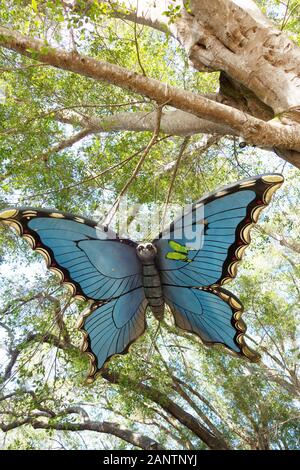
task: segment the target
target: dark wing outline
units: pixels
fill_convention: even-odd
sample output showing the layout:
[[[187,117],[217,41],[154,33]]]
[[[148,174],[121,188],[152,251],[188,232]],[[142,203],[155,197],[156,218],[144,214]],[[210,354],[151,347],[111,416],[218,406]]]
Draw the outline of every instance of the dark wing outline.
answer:
[[[237,297],[228,290],[219,287],[216,289],[209,287],[198,288],[184,287],[185,288],[205,291],[217,296],[227,303],[230,307],[232,311],[231,323],[236,331],[236,333],[233,339],[235,343],[240,350],[240,353],[233,351],[223,342],[209,342],[204,340],[199,334],[188,329],[184,328],[177,323],[176,317],[171,306],[167,303],[173,315],[175,324],[178,328],[200,339],[203,344],[209,347],[213,347],[221,344],[229,353],[235,357],[240,357],[245,358],[252,362],[258,362],[261,357],[258,353],[251,349],[247,344],[244,337],[247,329],[246,325],[242,318],[244,310],[243,305]]]
[[[245,250],[251,241],[250,232],[252,228],[257,222],[261,212],[269,203],[273,194],[282,184],[284,180],[282,174],[273,174],[260,175],[253,178],[249,178],[233,184],[224,187],[215,192],[212,192],[195,203],[192,210],[196,209],[199,204],[206,204],[227,194],[232,194],[243,189],[250,189],[254,190],[257,196],[253,201],[249,203],[246,209],[246,215],[243,220],[239,223],[236,229],[236,235],[235,240],[229,248],[226,259],[224,260],[222,273],[219,279],[210,286],[217,287],[228,282],[236,276],[239,262],[241,261]],[[153,242],[162,238],[164,230],[159,235]],[[168,231],[172,231],[172,227],[180,217],[170,225]],[[177,270],[183,269],[189,264],[187,263]],[[159,271],[169,271],[167,269]],[[200,287],[198,286],[190,286],[193,287]]]
[[[94,303],[86,310],[80,315],[77,325],[78,330],[80,331],[83,336],[81,347],[81,352],[86,355],[89,359],[90,363],[90,367],[86,381],[89,384],[93,383],[102,373],[105,369],[112,358],[119,355],[121,356],[129,353],[131,347],[139,338],[143,336],[147,328],[146,315],[144,315],[144,324],[142,332],[134,339],[132,340],[122,352],[113,354],[107,357],[106,361],[100,369],[98,367],[98,363],[97,356],[93,352],[89,333],[84,329],[84,325],[85,321],[98,307],[104,305],[110,301],[106,301],[102,303]],[[144,301],[147,304],[143,305],[141,303],[139,308],[144,308],[145,312],[148,304],[146,297]]]
[[[41,254],[46,261],[47,268],[58,275],[62,283],[71,290],[72,296],[84,300],[92,300],[84,294],[79,284],[73,280],[68,270],[57,263],[52,249],[43,244],[38,234],[27,226],[28,221],[36,217],[55,218],[62,218],[84,224],[93,228],[98,227],[112,236],[111,241],[113,241],[126,244],[130,246],[137,247],[136,243],[128,239],[120,239],[112,230],[108,230],[93,220],[63,212],[58,211],[54,209],[50,210],[26,207],[27,208],[9,208],[0,212],[0,222],[5,225],[12,227],[17,231],[18,235],[25,239],[29,244],[33,250]]]

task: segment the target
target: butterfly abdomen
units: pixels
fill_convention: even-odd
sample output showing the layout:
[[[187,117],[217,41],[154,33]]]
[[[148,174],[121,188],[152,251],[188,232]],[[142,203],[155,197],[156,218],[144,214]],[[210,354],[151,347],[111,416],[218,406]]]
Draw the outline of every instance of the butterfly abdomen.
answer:
[[[147,264],[143,264],[142,274],[144,291],[150,307],[153,313],[157,320],[162,320],[164,311],[164,302],[162,289],[160,277],[158,271],[154,262]]]

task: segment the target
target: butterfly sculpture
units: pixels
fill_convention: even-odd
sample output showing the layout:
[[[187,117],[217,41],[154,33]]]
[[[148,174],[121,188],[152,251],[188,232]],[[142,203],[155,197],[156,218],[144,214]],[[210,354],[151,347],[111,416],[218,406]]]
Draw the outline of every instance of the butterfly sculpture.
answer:
[[[145,313],[148,305],[158,320],[162,320],[165,304],[169,306],[178,327],[196,335],[207,345],[222,344],[232,352],[251,361],[259,360],[259,355],[247,346],[244,339],[246,326],[241,317],[243,308],[239,300],[222,286],[236,276],[238,264],[250,240],[249,230],[257,221],[261,210],[268,205],[274,192],[284,182],[280,174],[268,174],[245,180],[212,193],[196,202],[189,211],[195,231],[204,229],[203,243],[200,249],[190,248],[184,234],[178,240],[178,227],[184,225],[183,215],[173,222],[168,230],[169,240],[162,233],[151,243],[138,244],[128,239],[122,239],[109,229],[90,220],[55,211],[26,208],[11,208],[0,213],[1,222],[12,227],[31,244],[32,248],[45,256],[49,269],[59,274],[63,282],[71,288],[74,295],[90,301],[89,311],[81,317],[79,326],[84,335],[83,349],[91,359],[89,382],[102,370],[112,356],[126,353],[132,343],[144,333],[146,326]],[[204,217],[197,221],[197,208],[201,204],[204,209]]]

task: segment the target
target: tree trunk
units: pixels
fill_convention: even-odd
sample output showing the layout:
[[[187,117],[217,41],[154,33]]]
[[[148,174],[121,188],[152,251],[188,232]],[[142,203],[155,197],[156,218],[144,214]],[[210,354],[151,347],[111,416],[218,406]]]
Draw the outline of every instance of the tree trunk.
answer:
[[[296,129],[300,121],[300,49],[289,38],[286,33],[279,30],[264,16],[256,4],[251,0],[189,0],[187,9],[182,8],[179,16],[174,23],[169,24],[162,12],[175,2],[165,1],[160,2],[140,0],[134,21],[163,31],[168,27],[172,34],[183,46],[194,68],[199,71],[221,71],[219,102],[226,104],[230,99],[230,105],[244,110],[248,113],[266,121],[275,117],[284,124],[290,125]],[[294,146],[294,150],[274,142],[274,149],[278,155],[299,168],[300,164],[300,155]],[[134,1],[126,0],[125,4],[134,10]],[[125,17],[133,22],[133,14],[130,10]],[[183,6],[186,2],[177,0],[175,4]],[[245,140],[251,142],[251,137],[244,133]],[[122,16],[120,12],[114,16]]]

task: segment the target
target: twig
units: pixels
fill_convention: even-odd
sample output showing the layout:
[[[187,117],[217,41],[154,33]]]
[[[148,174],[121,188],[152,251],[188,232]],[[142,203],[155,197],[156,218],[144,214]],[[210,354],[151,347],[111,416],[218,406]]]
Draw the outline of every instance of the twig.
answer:
[[[8,172],[0,178],[1,183],[8,178],[12,176],[15,170],[21,168],[25,165],[26,166],[36,161],[40,160],[47,164],[49,156],[54,153],[57,153],[68,148],[72,147],[74,144],[79,142],[86,137],[94,133],[94,130],[87,128],[80,131],[69,138],[63,140],[51,148],[40,155],[37,155],[29,159],[23,161],[20,165],[14,166],[12,170]]]
[[[174,170],[172,176],[170,184],[165,203],[164,211],[162,219],[161,228],[163,229],[164,224],[168,205],[170,201],[171,196],[178,170],[181,162],[182,157],[190,139],[190,136],[186,137],[185,137],[180,147],[179,153],[176,162]]]
[[[152,137],[149,143],[143,153],[134,171],[129,179],[122,189],[118,197],[114,203],[109,213],[104,222],[104,225],[109,225],[118,208],[120,204],[121,199],[137,176],[139,171],[151,149],[157,142],[160,129],[160,125],[162,113],[162,106],[157,106],[156,122],[155,129],[153,133]]]
[[[74,188],[79,186],[82,184],[95,180],[119,167],[121,167],[141,153],[146,148],[144,147],[132,155],[128,157],[124,160],[108,168],[97,174],[81,180],[79,182],[71,184],[67,186],[65,186],[59,189],[54,189],[44,192],[39,192],[32,195],[27,198],[31,199],[37,196],[42,195],[46,195]],[[170,137],[169,135],[168,135],[156,141],[160,142]]]
[[[134,38],[136,50],[137,58],[138,63],[141,69],[143,75],[146,77],[147,75],[141,61],[139,50],[139,48],[137,36],[137,22],[135,22],[133,23],[134,27]],[[136,11],[136,16],[137,18],[138,6],[138,0],[137,0]]]

